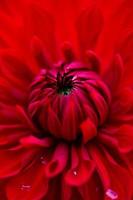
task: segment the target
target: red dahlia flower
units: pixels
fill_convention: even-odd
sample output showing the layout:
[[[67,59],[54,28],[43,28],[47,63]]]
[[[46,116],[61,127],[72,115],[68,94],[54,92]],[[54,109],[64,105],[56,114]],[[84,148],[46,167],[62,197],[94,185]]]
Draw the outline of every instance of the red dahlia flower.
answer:
[[[115,200],[132,200],[133,196],[133,113],[132,65],[133,61],[132,51],[133,3],[129,0],[108,1],[107,3],[101,0],[97,0],[95,3],[90,1],[74,1],[70,0],[64,1],[37,1],[33,0],[25,1],[19,1],[11,0],[1,2],[0,8],[0,118],[0,200]]]

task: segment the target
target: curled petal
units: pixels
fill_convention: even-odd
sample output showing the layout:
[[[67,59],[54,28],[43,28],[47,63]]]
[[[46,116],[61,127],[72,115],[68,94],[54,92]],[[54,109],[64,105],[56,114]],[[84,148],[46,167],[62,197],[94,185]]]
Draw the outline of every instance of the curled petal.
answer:
[[[37,147],[50,147],[51,146],[53,142],[51,138],[49,137],[45,137],[44,139],[40,139],[33,136],[29,136],[27,137],[23,137],[20,141],[23,146],[28,147],[32,147],[30,146]]]
[[[92,138],[96,136],[97,132],[95,124],[89,119],[85,120],[81,125],[81,129],[83,138],[83,142],[85,143],[92,139]]]
[[[53,156],[50,161],[46,166],[45,171],[47,177],[51,178],[57,175],[63,171],[66,166],[68,158],[68,146],[66,144],[60,143],[62,144],[59,144],[56,148]]]

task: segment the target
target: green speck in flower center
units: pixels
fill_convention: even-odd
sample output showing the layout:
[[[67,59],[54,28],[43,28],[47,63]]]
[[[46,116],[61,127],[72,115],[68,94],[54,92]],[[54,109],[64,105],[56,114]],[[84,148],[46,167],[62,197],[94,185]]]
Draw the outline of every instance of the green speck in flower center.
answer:
[[[65,95],[69,95],[71,92],[73,87],[73,83],[72,78],[71,76],[67,76],[66,74],[61,75],[59,72],[57,75],[57,83],[56,81],[57,90],[58,94]]]
[[[67,87],[66,85],[66,87],[58,89],[58,93],[62,95],[69,95],[71,93],[72,87]]]

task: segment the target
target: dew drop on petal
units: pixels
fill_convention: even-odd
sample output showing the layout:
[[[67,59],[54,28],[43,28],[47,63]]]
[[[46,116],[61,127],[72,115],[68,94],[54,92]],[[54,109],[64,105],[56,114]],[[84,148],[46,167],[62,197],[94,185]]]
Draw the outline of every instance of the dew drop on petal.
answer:
[[[46,161],[45,161],[43,156],[41,156],[40,159],[42,164],[46,164]]]
[[[72,79],[73,81],[77,79],[78,78],[76,74]]]
[[[77,171],[74,170],[73,173],[76,177],[77,175]]]
[[[118,194],[114,191],[110,189],[109,188],[106,192],[106,194],[110,199],[114,200],[118,198]]]
[[[22,184],[21,186],[21,190],[24,191],[30,191],[31,187],[31,185]]]

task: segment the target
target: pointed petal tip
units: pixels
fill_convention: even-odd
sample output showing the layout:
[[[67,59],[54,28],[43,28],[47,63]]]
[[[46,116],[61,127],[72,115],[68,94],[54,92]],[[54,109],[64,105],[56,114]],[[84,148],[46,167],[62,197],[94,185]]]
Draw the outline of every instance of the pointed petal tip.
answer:
[[[50,69],[52,65],[50,61],[49,55],[48,55],[47,51],[43,45],[42,41],[35,35],[32,37],[31,44],[31,50],[39,66],[39,67],[44,68]]]
[[[114,92],[114,91],[118,91],[115,89],[118,89],[122,81],[124,72],[124,68],[123,61],[120,55],[121,54],[116,54],[113,58],[111,63],[108,69],[105,73],[103,77],[104,80],[110,89],[110,90]]]
[[[89,61],[90,67],[93,71],[94,71],[98,73],[100,73],[100,65],[101,65],[100,61],[98,57],[95,53],[95,52],[91,50],[87,50],[86,52],[86,56],[88,63]]]
[[[67,41],[63,43],[61,48],[63,53],[66,60],[66,61],[71,62],[74,60],[75,60],[75,54],[70,42]]]

